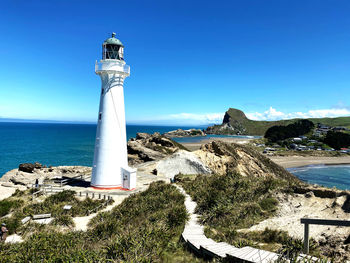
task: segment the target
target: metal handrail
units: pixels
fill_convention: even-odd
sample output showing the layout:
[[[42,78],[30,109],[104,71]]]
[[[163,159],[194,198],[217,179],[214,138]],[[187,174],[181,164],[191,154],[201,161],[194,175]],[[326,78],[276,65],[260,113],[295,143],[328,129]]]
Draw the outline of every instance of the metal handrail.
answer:
[[[321,225],[342,226],[350,226],[350,221],[344,220],[338,220],[322,219],[302,218],[301,219],[301,224],[304,224],[304,253],[307,254],[309,253],[309,226],[310,224]]]

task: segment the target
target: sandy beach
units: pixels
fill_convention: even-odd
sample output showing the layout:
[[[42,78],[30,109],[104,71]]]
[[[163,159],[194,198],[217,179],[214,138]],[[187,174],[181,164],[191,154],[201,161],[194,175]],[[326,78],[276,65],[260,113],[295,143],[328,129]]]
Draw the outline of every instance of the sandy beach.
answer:
[[[305,156],[307,157],[301,156],[268,156],[271,160],[285,168],[289,168],[296,167],[311,165],[320,164],[330,164],[328,165],[334,164],[332,165],[341,164],[350,164],[350,155],[345,155],[347,156],[335,157],[325,157]]]

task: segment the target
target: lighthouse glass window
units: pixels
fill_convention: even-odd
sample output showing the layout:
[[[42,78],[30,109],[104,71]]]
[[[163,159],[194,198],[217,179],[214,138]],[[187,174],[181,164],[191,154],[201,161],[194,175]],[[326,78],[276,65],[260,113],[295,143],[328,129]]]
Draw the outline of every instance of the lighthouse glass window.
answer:
[[[122,47],[117,45],[112,45],[107,44],[104,48],[105,50],[104,55],[105,53],[105,59],[122,59],[122,54],[123,52],[119,50],[123,48]]]

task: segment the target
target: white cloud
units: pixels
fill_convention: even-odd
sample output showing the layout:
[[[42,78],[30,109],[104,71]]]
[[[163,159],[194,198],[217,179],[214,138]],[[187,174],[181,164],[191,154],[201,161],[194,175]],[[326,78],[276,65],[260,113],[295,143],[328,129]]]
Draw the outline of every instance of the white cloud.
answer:
[[[206,113],[202,114],[186,113],[178,113],[176,114],[172,114],[156,116],[148,117],[142,119],[138,119],[130,120],[130,118],[128,123],[146,124],[173,125],[181,125],[185,126],[198,125],[221,124],[225,113]]]
[[[256,120],[279,120],[283,119],[304,118],[316,118],[331,117],[350,116],[350,109],[346,108],[321,109],[315,110],[310,110],[306,112],[298,112],[286,113],[279,111],[278,111],[272,107],[262,113],[257,112],[253,113],[247,113],[246,115],[249,119]]]
[[[173,114],[169,115],[169,119],[192,121],[196,122],[197,123],[207,124],[210,123],[221,123],[223,119],[224,115],[224,113],[212,113],[202,114],[184,113],[181,113],[177,114]]]
[[[139,119],[129,119],[128,123],[157,125],[180,125],[184,126],[201,125],[217,124],[221,124],[225,113],[206,113],[202,114],[188,113],[179,113],[175,114],[162,115],[149,117]],[[286,113],[278,110],[272,107],[270,107],[267,111],[261,112],[246,113],[246,115],[249,119],[256,120],[279,120],[283,119],[304,118],[318,118],[329,117],[350,116],[350,109],[345,107],[343,108],[321,109],[315,110],[310,110],[306,112],[298,112]]]

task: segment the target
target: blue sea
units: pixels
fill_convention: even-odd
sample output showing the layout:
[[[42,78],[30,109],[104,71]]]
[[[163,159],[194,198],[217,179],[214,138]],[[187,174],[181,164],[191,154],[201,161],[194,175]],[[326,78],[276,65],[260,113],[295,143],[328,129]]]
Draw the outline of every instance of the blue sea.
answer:
[[[330,187],[335,187],[339,189],[346,190],[350,190],[350,165],[311,165],[307,166],[293,168],[288,168],[287,170],[298,177],[302,180],[312,184],[317,184],[323,186]]]

